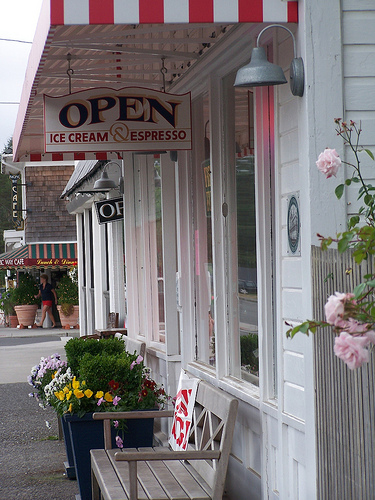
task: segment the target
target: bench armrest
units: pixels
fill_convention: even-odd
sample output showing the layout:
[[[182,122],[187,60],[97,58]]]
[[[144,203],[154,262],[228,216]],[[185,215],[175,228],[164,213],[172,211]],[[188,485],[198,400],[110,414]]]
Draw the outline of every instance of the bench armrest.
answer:
[[[155,448],[155,451],[119,451],[115,453],[115,461],[148,461],[163,460],[161,461],[170,460],[200,460],[219,459],[221,454],[220,450],[198,450],[176,451],[171,450],[157,451]]]
[[[174,410],[145,410],[143,411],[115,412],[100,412],[94,413],[92,418],[95,420],[103,420],[104,444],[106,450],[111,449],[111,420],[132,419],[158,418],[165,417],[173,417],[174,413]]]
[[[98,412],[93,414],[93,419],[98,420],[109,420],[132,419],[155,418],[168,417],[173,417],[174,413],[174,410],[144,410],[142,411],[114,412]]]

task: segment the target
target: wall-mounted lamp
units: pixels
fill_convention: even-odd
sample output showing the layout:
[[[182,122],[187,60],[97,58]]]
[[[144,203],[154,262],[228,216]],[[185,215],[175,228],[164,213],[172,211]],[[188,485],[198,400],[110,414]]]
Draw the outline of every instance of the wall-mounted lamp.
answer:
[[[241,87],[272,86],[287,83],[284,73],[281,67],[268,61],[266,55],[265,49],[259,46],[260,39],[263,33],[268,29],[276,27],[285,29],[293,37],[294,57],[290,66],[290,87],[293,95],[302,97],[304,90],[304,67],[302,57],[296,57],[296,43],[294,35],[289,29],[282,25],[276,24],[272,24],[263,29],[259,34],[257,38],[256,47],[252,49],[251,59],[249,63],[238,70],[235,81],[234,86]]]
[[[93,191],[103,192],[107,192],[113,189],[118,189],[122,195],[124,192],[124,178],[123,178],[120,165],[116,161],[111,161],[106,164],[102,173],[100,179],[96,180],[93,187]],[[119,179],[118,184],[114,181],[108,177],[107,168],[111,164],[116,165],[120,170],[120,175]]]

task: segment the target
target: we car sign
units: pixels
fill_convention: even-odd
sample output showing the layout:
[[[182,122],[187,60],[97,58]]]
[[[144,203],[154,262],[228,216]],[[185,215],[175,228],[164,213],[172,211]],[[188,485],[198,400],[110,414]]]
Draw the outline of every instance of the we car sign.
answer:
[[[191,149],[191,94],[175,95],[153,90],[140,88],[125,88],[118,90],[107,88],[96,88],[58,97],[44,96],[45,153],[64,152],[74,152],[172,150],[186,150]]]

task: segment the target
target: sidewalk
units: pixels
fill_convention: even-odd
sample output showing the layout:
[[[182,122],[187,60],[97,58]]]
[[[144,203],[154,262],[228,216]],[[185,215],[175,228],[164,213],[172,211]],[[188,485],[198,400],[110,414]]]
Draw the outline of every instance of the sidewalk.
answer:
[[[79,330],[49,329],[23,329],[0,327],[0,384],[23,382],[27,382],[27,377],[30,373],[31,368],[37,364],[42,356],[46,357],[57,352],[64,358],[64,345],[70,338],[79,336]]]
[[[43,409],[39,407],[37,400],[28,396],[32,389],[27,382],[27,377],[30,373],[31,367],[37,364],[42,356],[46,357],[56,352],[64,356],[64,345],[70,337],[80,336],[78,330],[67,331],[62,329],[15,329],[0,327],[0,443],[0,499],[15,500],[74,500],[79,491],[77,481],[70,480],[65,476],[64,461],[66,461],[65,444],[57,439],[58,433],[57,416],[52,408]]]

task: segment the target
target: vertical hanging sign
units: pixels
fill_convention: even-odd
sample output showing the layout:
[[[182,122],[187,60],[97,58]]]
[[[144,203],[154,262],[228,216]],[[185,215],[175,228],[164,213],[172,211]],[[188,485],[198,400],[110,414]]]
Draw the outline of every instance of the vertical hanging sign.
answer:
[[[12,197],[12,221],[15,229],[19,230],[23,228],[23,221],[22,216],[21,218],[19,214],[18,203],[18,182],[20,178],[20,174],[9,174],[10,179],[12,183],[12,189],[11,187]]]

